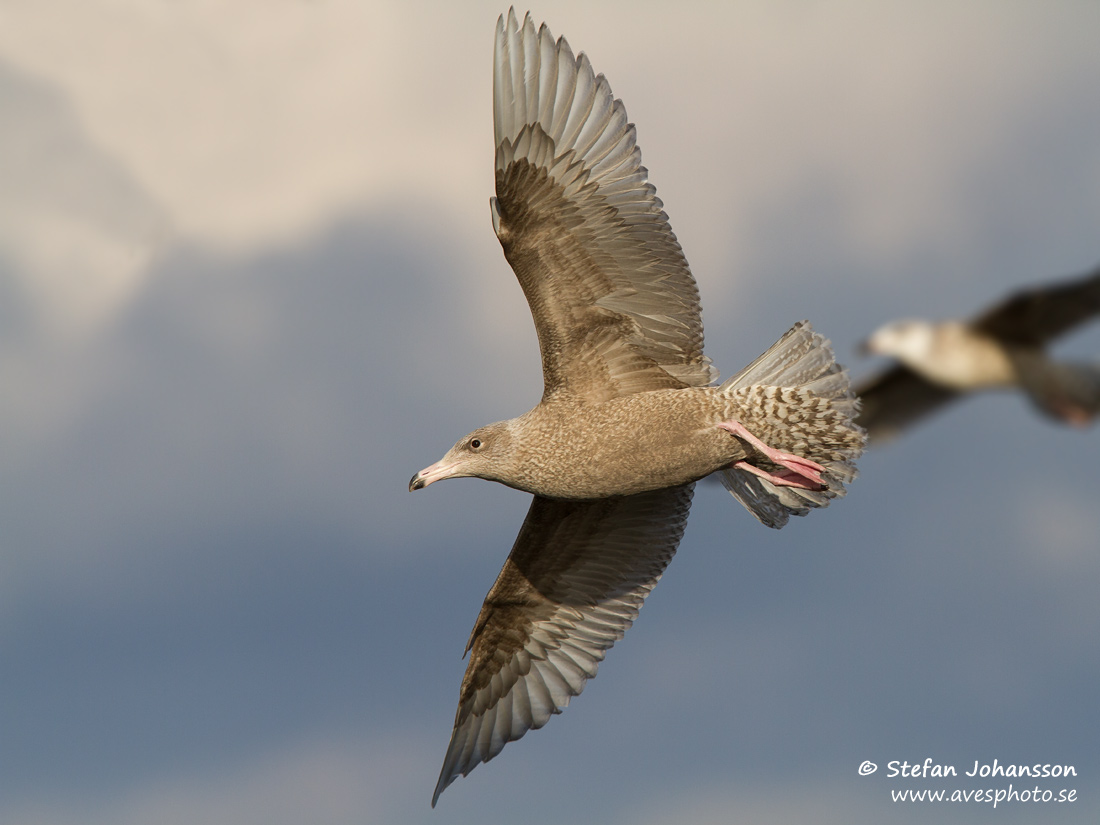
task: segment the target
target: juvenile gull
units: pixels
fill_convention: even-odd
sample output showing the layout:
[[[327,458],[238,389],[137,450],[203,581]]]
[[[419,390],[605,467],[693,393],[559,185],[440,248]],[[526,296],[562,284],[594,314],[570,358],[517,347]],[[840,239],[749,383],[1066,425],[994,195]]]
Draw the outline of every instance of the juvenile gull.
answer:
[[[864,343],[865,351],[895,357],[901,364],[863,382],[856,392],[864,402],[858,420],[875,444],[890,440],[916,421],[966,393],[989,389],[1021,389],[1042,412],[1057,420],[1083,426],[1100,414],[1100,365],[1056,361],[1046,354],[1046,345],[1100,313],[1100,267],[1084,277],[1022,291],[968,321],[933,322],[914,320],[895,321],[880,328]]]
[[[513,10],[497,21],[494,68],[496,198],[491,198],[492,225],[530,305],[543,357],[544,395],[530,413],[475,430],[409,482],[412,491],[446,478],[475,475],[535,494],[511,554],[484,602],[466,648],[471,657],[461,687],[454,729],[432,801],[453,781],[562,710],[595,673],[606,652],[625,632],[670,560],[683,534],[695,481],[714,472],[761,522],[775,528],[843,494],[864,443],[846,373],[835,364],[828,342],[801,321],[757,360],[720,386],[704,348],[697,287],[644,167],[624,108],[583,53],[575,58],[564,38],[555,41],[544,24],[537,33],[529,14],[520,27]]]

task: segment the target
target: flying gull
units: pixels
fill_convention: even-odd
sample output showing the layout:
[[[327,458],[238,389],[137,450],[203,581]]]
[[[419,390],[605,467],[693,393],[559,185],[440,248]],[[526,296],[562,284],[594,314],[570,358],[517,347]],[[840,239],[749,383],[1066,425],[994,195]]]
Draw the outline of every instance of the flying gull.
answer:
[[[884,443],[921,418],[969,392],[990,389],[1021,389],[1042,412],[1058,421],[1085,426],[1100,413],[1100,365],[1057,361],[1047,355],[1046,345],[1100,313],[1100,267],[1083,277],[1022,291],[968,321],[931,322],[918,320],[899,320],[883,326],[870,336],[863,347],[867,352],[894,357],[901,363],[863,382],[856,391],[863,401],[858,421],[867,430],[872,443]]]
[[[712,473],[764,524],[775,528],[844,494],[864,442],[846,372],[836,365],[828,342],[805,322],[797,323],[759,359],[717,387],[717,373],[704,353],[698,289],[641,160],[633,126],[603,75],[595,75],[587,57],[526,17],[520,26],[513,10],[498,20],[495,44],[494,89],[496,196],[490,200],[494,230],[530,304],[542,355],[544,393],[538,406],[522,416],[477,429],[410,480],[411,491],[443,479],[472,475],[535,494],[511,554],[484,602],[466,647],[470,660],[462,682],[453,732],[432,801],[453,781],[562,710],[596,672],[607,650],[624,634],[675,552],[684,531],[695,481]]]

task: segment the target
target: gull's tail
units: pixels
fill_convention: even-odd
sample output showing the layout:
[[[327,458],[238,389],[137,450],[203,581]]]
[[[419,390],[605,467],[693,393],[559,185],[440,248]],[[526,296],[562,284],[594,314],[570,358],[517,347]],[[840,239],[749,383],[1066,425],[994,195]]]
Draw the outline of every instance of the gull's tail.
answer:
[[[863,451],[867,435],[854,421],[860,404],[850,388],[847,372],[836,364],[830,343],[805,321],[795,324],[785,335],[757,359],[721,385],[718,390],[736,400],[741,410],[739,420],[748,430],[774,447],[823,464],[826,490],[814,490],[775,485],[771,481],[735,467],[718,471],[722,483],[763,524],[776,528],[786,525],[790,515],[804,516],[813,508],[826,507],[830,500],[845,495],[845,485],[858,475],[854,462]]]

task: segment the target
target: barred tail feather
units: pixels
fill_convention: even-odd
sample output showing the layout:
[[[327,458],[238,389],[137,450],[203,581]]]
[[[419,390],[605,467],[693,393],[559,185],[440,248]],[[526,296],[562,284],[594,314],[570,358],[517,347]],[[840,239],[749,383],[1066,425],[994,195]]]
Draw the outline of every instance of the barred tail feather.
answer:
[[[790,387],[800,387],[823,397],[847,398],[854,401],[846,371],[836,363],[830,342],[823,336],[813,330],[809,321],[804,320],[797,323],[764,353],[747,366],[720,385],[722,392],[731,393],[738,389],[754,385]]]
[[[751,430],[758,422],[761,427],[782,427],[784,416],[777,412],[787,406],[800,414],[804,431],[798,447],[791,450],[822,464],[827,469],[823,476],[828,488],[819,491],[777,486],[765,479],[735,467],[720,470],[718,474],[723,484],[756,518],[769,527],[780,528],[787,523],[791,515],[804,516],[812,509],[827,506],[831,500],[846,495],[846,485],[858,475],[854,462],[862,452],[866,437],[864,431],[853,422],[860,405],[850,388],[847,372],[836,363],[829,341],[813,330],[808,321],[796,324],[766,352],[719,387],[722,392],[743,401],[748,413],[744,422]]]

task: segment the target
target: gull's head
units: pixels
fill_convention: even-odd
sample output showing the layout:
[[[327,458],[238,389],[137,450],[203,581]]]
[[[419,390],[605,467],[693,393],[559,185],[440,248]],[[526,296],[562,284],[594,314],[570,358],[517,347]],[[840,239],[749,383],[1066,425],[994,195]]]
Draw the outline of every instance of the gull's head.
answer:
[[[477,477],[500,481],[501,460],[507,456],[512,441],[511,422],[498,422],[473,431],[458,441],[440,460],[418,472],[412,478],[409,485],[409,491],[419,490],[439,480],[461,477]]]
[[[936,326],[928,321],[907,319],[891,322],[879,328],[864,342],[861,348],[864,353],[893,357],[905,363],[920,362],[927,358],[934,346],[936,331]]]

